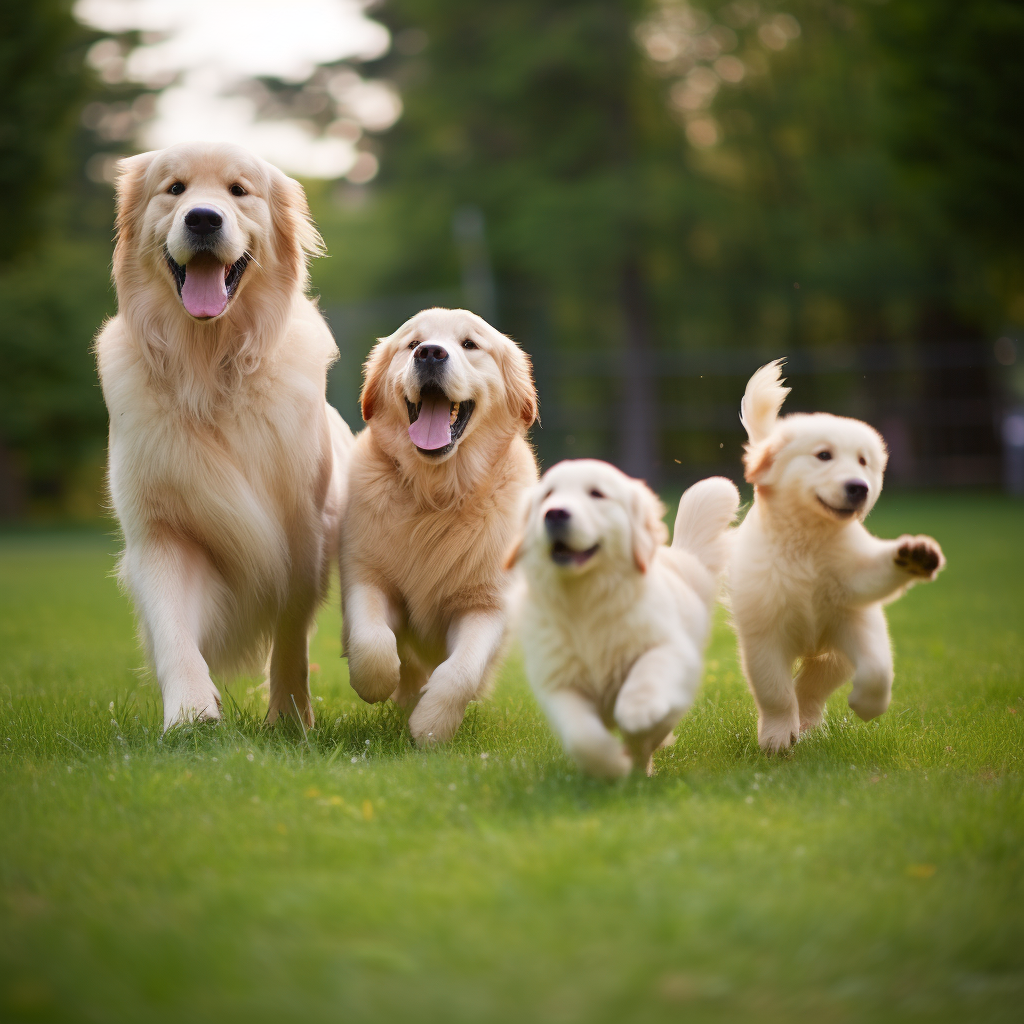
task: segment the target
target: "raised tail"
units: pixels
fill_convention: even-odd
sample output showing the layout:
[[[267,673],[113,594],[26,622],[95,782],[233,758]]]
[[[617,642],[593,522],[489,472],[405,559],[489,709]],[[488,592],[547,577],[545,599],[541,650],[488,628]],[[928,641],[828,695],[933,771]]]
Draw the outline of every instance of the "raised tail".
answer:
[[[714,574],[722,572],[729,555],[728,528],[735,517],[740,503],[740,495],[735,483],[723,477],[711,477],[698,482],[685,491],[680,501],[676,518],[672,546],[691,553]]]
[[[763,366],[754,373],[748,382],[741,404],[740,419],[752,444],[756,444],[766,439],[773,430],[780,409],[790,389],[783,386],[783,381],[780,376],[784,358],[780,358]]]

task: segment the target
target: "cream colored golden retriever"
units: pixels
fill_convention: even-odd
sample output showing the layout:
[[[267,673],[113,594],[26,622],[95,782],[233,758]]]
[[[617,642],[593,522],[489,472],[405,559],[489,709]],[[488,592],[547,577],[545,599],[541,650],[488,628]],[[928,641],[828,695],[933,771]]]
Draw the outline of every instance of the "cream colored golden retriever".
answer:
[[[732,609],[744,670],[759,711],[758,736],[761,747],[771,752],[787,748],[806,730],[821,724],[828,695],[853,676],[849,705],[863,720],[875,718],[888,708],[893,678],[893,661],[883,604],[897,598],[916,582],[933,579],[945,563],[939,544],[929,537],[905,535],[895,540],[878,540],[861,525],[881,492],[887,453],[880,434],[863,422],[820,413],[777,416],[788,390],[779,379],[782,359],[758,369],[747,385],[740,415],[749,437],[744,460],[747,481],[755,485],[755,502],[738,530],[729,572]],[[792,667],[798,658],[801,666],[794,680]]]
[[[665,546],[664,508],[649,488],[602,461],[577,459],[553,466],[530,492],[520,537],[509,555],[509,563],[520,562],[529,588],[522,615],[523,647],[529,681],[567,751],[585,772],[608,778],[624,775],[633,766],[652,772],[651,756],[693,701],[701,679],[703,654],[720,572],[727,559],[728,529],[740,502],[735,484],[721,477],[702,480],[684,493],[679,505],[672,546]],[[626,746],[609,731],[618,726]]]
[[[524,435],[538,415],[529,359],[514,343],[477,316],[464,310],[430,309],[417,314],[392,335],[379,341],[368,358],[361,401],[367,428],[357,437],[349,478],[350,503],[343,529],[341,572],[345,646],[353,689],[368,702],[392,699],[411,711],[409,730],[420,745],[449,740],[460,726],[468,701],[481,694],[506,638],[512,577],[501,562],[514,533],[519,496],[537,478],[535,460]]]
[[[326,372],[338,351],[315,305],[305,297],[308,256],[321,248],[300,184],[240,148],[193,143],[124,160],[117,184],[118,214],[114,267],[119,313],[103,327],[95,345],[109,419],[109,489],[125,538],[119,576],[133,599],[163,698],[165,728],[187,721],[220,717],[220,699],[210,673],[260,668],[269,661],[269,721],[290,712],[313,724],[308,684],[308,636],[325,590],[343,508],[351,431],[325,401]]]

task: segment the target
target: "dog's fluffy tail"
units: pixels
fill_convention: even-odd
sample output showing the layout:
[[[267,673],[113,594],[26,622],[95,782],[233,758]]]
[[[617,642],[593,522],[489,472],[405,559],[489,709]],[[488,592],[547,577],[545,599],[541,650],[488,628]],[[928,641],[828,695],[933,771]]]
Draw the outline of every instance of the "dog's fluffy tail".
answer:
[[[752,444],[756,444],[766,439],[773,429],[781,407],[790,389],[783,386],[783,380],[780,376],[784,358],[780,358],[769,363],[757,370],[749,380],[741,403],[740,418]]]
[[[735,483],[723,477],[711,477],[698,482],[685,491],[680,501],[676,518],[672,546],[691,553],[714,574],[721,572],[727,562],[729,551],[729,526],[735,517],[740,503],[740,495]]]

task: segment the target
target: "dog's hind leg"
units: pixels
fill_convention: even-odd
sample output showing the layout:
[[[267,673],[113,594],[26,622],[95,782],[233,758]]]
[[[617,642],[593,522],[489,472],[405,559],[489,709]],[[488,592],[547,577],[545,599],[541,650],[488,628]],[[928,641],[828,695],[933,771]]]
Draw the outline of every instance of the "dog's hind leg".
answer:
[[[428,679],[428,673],[421,660],[408,644],[403,644],[399,641],[399,654],[401,661],[399,684],[391,697],[392,701],[404,710],[406,714],[411,714],[419,700],[420,694]]]
[[[190,722],[219,719],[221,714],[220,698],[201,650],[203,639],[217,632],[218,598],[223,587],[202,550],[192,543],[176,537],[166,535],[128,541],[119,572],[134,600],[161,691],[163,703],[164,729]]]
[[[795,689],[799,707],[800,733],[816,728],[823,721],[826,702],[831,693],[850,677],[853,670],[849,660],[839,652],[830,652],[816,656],[805,658],[795,681]]]
[[[856,611],[849,621],[839,641],[844,652],[854,665],[853,683],[848,703],[857,715],[865,721],[882,715],[889,705],[894,674],[892,651],[884,612],[881,605],[873,605]]]
[[[315,723],[309,686],[309,668],[308,653],[309,639],[318,602],[318,595],[314,586],[304,582],[291,593],[275,626],[269,676],[269,702],[267,720],[271,725],[281,716],[298,716],[308,729]]]

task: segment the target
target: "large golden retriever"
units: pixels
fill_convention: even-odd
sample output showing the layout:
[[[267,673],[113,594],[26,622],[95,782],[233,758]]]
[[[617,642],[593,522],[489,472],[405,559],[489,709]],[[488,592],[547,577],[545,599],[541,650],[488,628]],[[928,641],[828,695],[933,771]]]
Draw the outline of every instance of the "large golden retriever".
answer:
[[[501,562],[514,534],[520,494],[537,479],[535,460],[524,435],[538,414],[529,358],[509,339],[468,311],[434,309],[420,312],[389,337],[380,340],[369,355],[361,401],[367,428],[359,435],[352,455],[349,482],[350,502],[343,529],[341,572],[345,645],[353,689],[369,702],[392,698],[411,711],[409,729],[420,745],[449,740],[460,725],[469,701],[480,694],[505,641],[512,578]]]
[[[165,728],[182,722],[220,717],[220,699],[210,673],[255,669],[269,663],[269,721],[290,712],[313,724],[308,683],[308,637],[335,552],[344,501],[351,431],[325,401],[326,373],[338,350],[314,303],[305,297],[308,256],[321,248],[300,184],[236,146],[189,144],[125,159],[117,184],[117,238],[113,261],[119,313],[105,325],[95,342],[99,371],[110,417],[109,490],[125,538],[119,576],[133,599],[163,698]]]
[[[916,583],[934,579],[946,561],[938,544],[931,537],[905,535],[892,541],[875,538],[862,524],[881,492],[887,453],[881,436],[865,422],[821,413],[777,416],[788,391],[779,379],[782,359],[758,369],[747,384],[740,416],[750,438],[744,458],[747,481],[754,485],[754,503],[737,532],[729,573],[732,609],[743,667],[758,708],[759,746],[772,753],[789,747],[803,732],[821,724],[829,695],[847,680],[853,678],[848,703],[858,716],[867,721],[883,713],[889,705],[894,671],[884,606]],[[793,667],[799,658],[801,666],[794,680]]]

